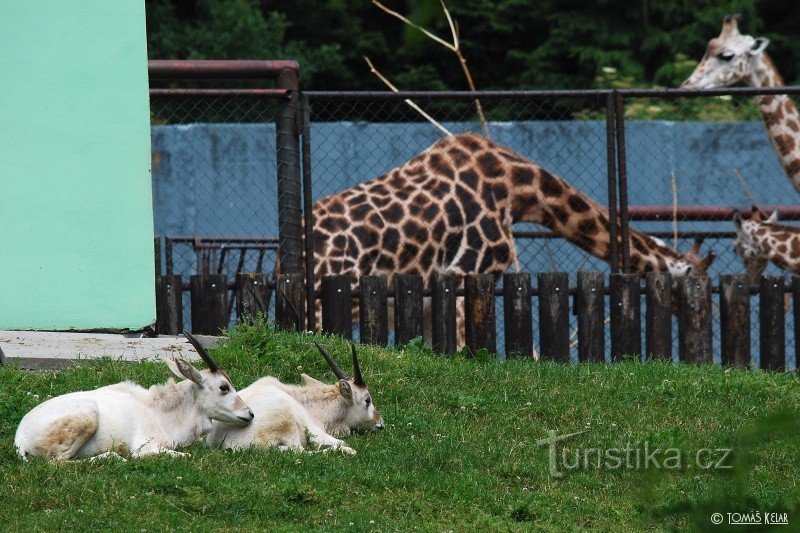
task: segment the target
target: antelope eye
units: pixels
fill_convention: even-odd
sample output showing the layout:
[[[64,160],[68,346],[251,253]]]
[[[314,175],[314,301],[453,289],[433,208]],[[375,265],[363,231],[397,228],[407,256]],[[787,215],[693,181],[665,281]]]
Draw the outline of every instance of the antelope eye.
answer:
[[[224,384],[220,385],[220,390],[222,394],[227,394],[230,390],[230,386],[227,384]]]
[[[729,51],[728,51],[720,53],[716,57],[719,59],[723,61],[729,61],[734,57],[734,53]]]
[[[366,400],[366,404],[368,407],[371,403],[371,397],[367,397]]]

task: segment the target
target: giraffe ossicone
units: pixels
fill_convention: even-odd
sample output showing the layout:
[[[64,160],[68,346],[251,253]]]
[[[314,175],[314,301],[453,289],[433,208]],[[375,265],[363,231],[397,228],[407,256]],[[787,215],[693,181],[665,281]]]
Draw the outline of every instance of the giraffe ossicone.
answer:
[[[769,43],[769,39],[741,34],[738,27],[741,15],[729,15],[724,18],[721,32],[719,36],[709,41],[704,55],[692,74],[680,87],[685,88],[714,88],[725,87],[741,82],[753,87],[784,87],[783,80],[774,64],[765,51]],[[786,95],[762,95],[756,97],[760,112],[772,145],[786,174],[795,190],[800,192],[800,115],[794,101]]]

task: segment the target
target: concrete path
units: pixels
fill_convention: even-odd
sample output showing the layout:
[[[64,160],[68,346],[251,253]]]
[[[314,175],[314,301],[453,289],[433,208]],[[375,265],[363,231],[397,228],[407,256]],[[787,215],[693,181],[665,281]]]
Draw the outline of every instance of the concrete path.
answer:
[[[164,357],[181,355],[190,360],[199,360],[198,354],[183,336],[160,336],[156,338],[140,338],[118,334],[65,332],[10,331],[0,331],[0,365],[18,364],[23,369],[54,369],[61,368],[82,360],[110,357],[116,360],[131,361],[155,360]],[[212,349],[217,344],[219,337],[197,336],[202,345]]]

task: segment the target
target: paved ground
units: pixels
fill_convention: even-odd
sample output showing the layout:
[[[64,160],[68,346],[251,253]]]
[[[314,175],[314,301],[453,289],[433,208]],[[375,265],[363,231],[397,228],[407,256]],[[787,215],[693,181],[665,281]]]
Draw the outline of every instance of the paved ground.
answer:
[[[135,361],[150,360],[179,355],[191,360],[199,360],[198,354],[183,336],[161,336],[157,338],[140,338],[117,334],[66,332],[5,331],[0,331],[0,364],[19,364],[22,369],[48,369],[61,368],[80,360],[108,357],[125,361]],[[205,347],[214,347],[219,338],[208,336],[197,336]]]

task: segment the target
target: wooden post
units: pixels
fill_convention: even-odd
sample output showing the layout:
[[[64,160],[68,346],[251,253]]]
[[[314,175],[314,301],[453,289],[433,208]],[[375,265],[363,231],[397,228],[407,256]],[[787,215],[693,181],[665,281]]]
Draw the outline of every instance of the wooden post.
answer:
[[[271,297],[271,289],[269,288],[267,276],[263,273],[243,273],[239,272],[236,277],[236,309],[237,317],[240,322],[254,323],[257,316],[261,314],[266,322],[268,317],[268,310]]]
[[[785,280],[783,276],[764,276],[760,277],[759,320],[760,356],[760,368],[768,370],[776,370],[781,371],[785,369],[785,313],[784,308]]]
[[[192,332],[198,334],[219,335],[221,331],[227,329],[229,321],[227,291],[227,280],[225,276],[220,274],[203,274],[190,276],[191,310]]]
[[[158,236],[154,236],[154,249],[155,271],[155,276],[162,276],[162,265],[161,242],[161,238]]]
[[[276,300],[275,305],[276,321],[276,325],[278,329],[286,331],[302,331],[304,327],[303,313],[304,311],[304,296],[303,275],[299,273],[285,273],[279,275],[276,284]]]
[[[471,274],[465,277],[465,316],[466,320],[465,329],[466,344],[472,356],[482,347],[492,353],[496,353],[496,343],[494,297],[494,277],[489,274]]]
[[[156,333],[170,335],[178,335],[183,331],[182,298],[182,279],[180,275],[164,275],[156,277],[156,306],[157,312],[156,329]]]
[[[751,333],[749,281],[747,275],[722,275],[720,279],[721,348],[721,361],[723,365],[733,365],[739,367],[746,368],[750,366],[751,356]]]
[[[707,276],[686,276],[678,279],[679,296],[678,301],[679,356],[680,362],[699,363],[709,363],[713,362],[712,353],[711,283]]]
[[[388,293],[386,276],[365,276],[359,279],[359,307],[360,329],[360,344],[372,344],[385,347],[388,343],[388,314],[387,299]]]
[[[660,359],[668,361],[672,361],[672,297],[671,293],[672,279],[670,273],[658,272],[653,272],[648,274],[646,281],[645,338],[645,354],[647,359]]]
[[[569,342],[569,290],[567,273],[561,272],[538,273],[537,278],[539,297],[540,350],[541,358],[557,361],[568,362],[570,349]]]
[[[533,351],[531,293],[531,278],[530,273],[506,273],[503,277],[503,291],[505,338],[505,349],[506,357],[520,356],[526,358],[532,357]]]
[[[446,275],[438,274],[433,277],[431,286],[432,292],[431,304],[432,308],[431,318],[432,322],[432,347],[438,354],[451,354],[455,352],[457,343],[456,320],[456,295],[457,281],[455,275]]]
[[[577,276],[577,291],[574,301],[578,324],[578,359],[582,362],[605,362],[605,322],[604,315],[605,311],[604,276],[601,272],[588,272],[580,271]]]
[[[351,275],[345,275],[323,276],[322,281],[322,289],[321,293],[322,305],[322,332],[338,335],[348,339],[352,339],[352,302],[351,293]]]
[[[423,336],[423,282],[421,276],[414,274],[396,275],[394,279],[395,287],[394,313],[395,317],[395,345],[399,346],[407,344],[412,340]]]
[[[796,276],[792,276],[792,292],[793,308],[794,330],[794,339],[795,361],[796,367],[800,367],[800,277]]]
[[[611,354],[612,361],[618,361],[624,356],[631,356],[640,357],[642,348],[641,329],[641,288],[638,276],[631,274],[612,274],[610,280]]]

